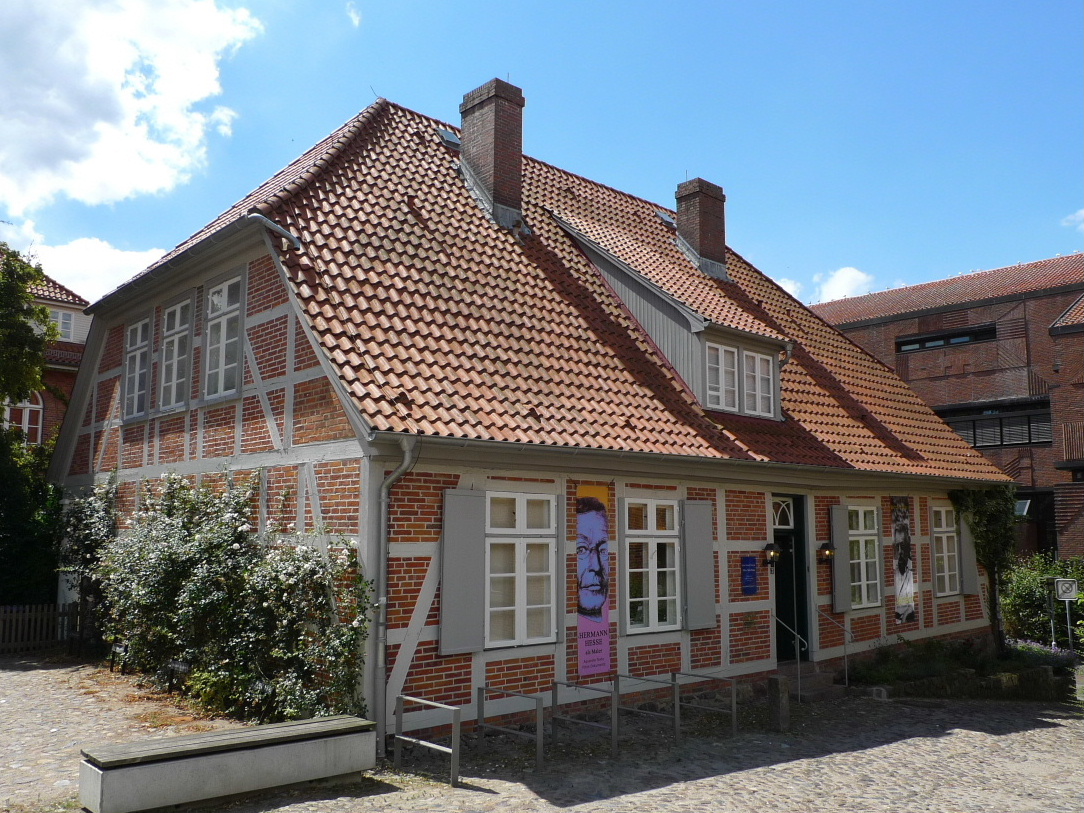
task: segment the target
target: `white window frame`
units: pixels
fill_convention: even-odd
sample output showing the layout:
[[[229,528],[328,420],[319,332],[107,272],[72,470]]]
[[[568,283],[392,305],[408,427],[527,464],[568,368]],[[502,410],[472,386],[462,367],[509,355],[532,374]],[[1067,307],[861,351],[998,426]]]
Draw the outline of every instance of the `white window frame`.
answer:
[[[931,522],[934,578],[934,596],[945,596],[961,594],[960,546],[954,509],[949,507],[931,507]]]
[[[627,632],[632,634],[682,629],[682,588],[680,531],[681,525],[678,501],[646,498],[626,498],[624,505],[622,552],[625,588],[625,619]],[[629,519],[632,506],[645,505],[646,527],[642,529],[632,529]],[[657,511],[659,507],[670,508],[672,528],[658,528]],[[632,568],[632,549],[634,545],[645,545],[642,567]],[[642,596],[633,596],[632,583],[634,574],[642,574],[644,588]],[[673,606],[673,618],[671,622],[660,621],[660,610],[664,603]],[[671,573],[670,592],[664,594],[660,592],[660,576]],[[669,549],[669,566],[659,567],[659,554],[661,549]],[[644,606],[642,621],[634,621],[634,604]]]
[[[192,305],[188,299],[163,310],[159,369],[161,382],[159,406],[162,410],[181,406],[188,402],[191,386],[191,345]]]
[[[3,407],[2,416],[4,426],[21,430],[28,445],[41,445],[44,429],[43,421],[44,417],[43,401],[40,394],[35,392],[31,394],[29,398],[16,404],[8,404]],[[13,420],[12,411],[19,410],[18,420]]]
[[[555,496],[545,494],[506,492],[487,492],[486,501],[485,610],[485,645],[486,649],[549,643],[556,641],[558,619],[557,590]],[[507,527],[493,527],[492,502],[494,498],[515,500],[514,525]],[[497,579],[511,579],[513,588],[512,605],[494,607],[494,584]],[[512,546],[514,558],[511,571],[494,573],[494,548],[498,546]],[[528,527],[528,501],[541,501],[546,503],[547,522],[544,526]],[[496,638],[493,621],[496,614],[512,612],[514,632],[511,637]],[[548,623],[545,633],[531,635],[529,629],[529,614],[538,610],[548,611]],[[530,579],[545,578],[548,585],[540,602],[528,603]],[[531,549],[541,547],[543,554],[542,568],[529,569]]]
[[[848,540],[847,561],[850,570],[851,602],[852,609],[860,609],[880,606],[882,600],[881,593],[881,561],[880,552],[881,538],[877,508],[862,506],[848,506]]]
[[[231,394],[240,389],[242,368],[242,338],[241,307],[243,299],[242,277],[236,276],[210,287],[207,295],[204,366],[204,391],[208,399]],[[230,302],[230,290],[235,285],[237,289],[236,301]],[[233,362],[227,361],[232,351]]]
[[[714,342],[705,342],[705,382],[706,406],[711,409],[742,413],[754,416],[774,418],[776,414],[778,375],[777,359],[772,355]]]
[[[144,415],[148,412],[149,404],[150,350],[150,319],[144,319],[129,325],[126,329],[125,366],[125,384],[124,417]]]
[[[74,316],[71,312],[58,309],[50,309],[50,319],[56,326],[58,331],[59,339],[65,341],[72,341],[74,336]]]

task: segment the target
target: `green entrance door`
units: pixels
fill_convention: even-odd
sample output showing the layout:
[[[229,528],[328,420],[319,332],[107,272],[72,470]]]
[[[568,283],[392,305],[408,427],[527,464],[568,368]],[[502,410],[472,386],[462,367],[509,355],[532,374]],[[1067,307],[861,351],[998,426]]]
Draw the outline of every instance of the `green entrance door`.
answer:
[[[775,600],[777,653],[779,661],[809,660],[809,642],[808,560],[805,529],[805,501],[801,495],[773,495],[773,539],[782,551],[775,569]]]

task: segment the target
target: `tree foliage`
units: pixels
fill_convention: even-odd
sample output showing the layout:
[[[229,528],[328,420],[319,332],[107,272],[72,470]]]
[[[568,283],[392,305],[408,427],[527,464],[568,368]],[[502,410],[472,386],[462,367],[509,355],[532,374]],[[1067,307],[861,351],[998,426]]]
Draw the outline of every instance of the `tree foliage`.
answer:
[[[1005,645],[1001,622],[999,595],[1004,575],[1014,560],[1016,541],[1016,488],[1014,483],[985,489],[951,491],[949,495],[959,517],[966,521],[971,531],[977,560],[986,570],[990,578],[989,613],[996,642],[1000,650],[1004,651]]]
[[[43,387],[44,352],[48,343],[57,338],[56,330],[49,319],[48,309],[35,303],[30,286],[44,282],[44,274],[39,264],[33,264],[5,243],[0,242],[0,401],[18,403]]]
[[[1017,561],[1006,570],[1001,595],[1001,602],[1007,635],[1013,639],[1055,645],[1061,648],[1075,648],[1075,642],[1070,641],[1066,621],[1066,604],[1059,600],[1052,600],[1047,578],[1072,578],[1084,586],[1084,558],[1076,557],[1058,559],[1048,554],[1037,554]],[[1070,624],[1077,625],[1084,624],[1084,602],[1069,602]]]

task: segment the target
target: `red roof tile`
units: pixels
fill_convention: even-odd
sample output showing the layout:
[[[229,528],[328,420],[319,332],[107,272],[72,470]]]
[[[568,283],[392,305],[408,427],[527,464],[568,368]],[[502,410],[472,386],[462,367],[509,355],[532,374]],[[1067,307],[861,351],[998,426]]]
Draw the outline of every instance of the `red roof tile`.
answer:
[[[43,283],[31,286],[30,291],[36,299],[82,307],[88,306],[89,302],[85,299],[50,277],[46,275]]]
[[[1052,327],[1059,328],[1084,325],[1084,295],[1082,295],[1053,323]]]
[[[967,303],[1073,285],[1084,285],[1084,254],[1075,254],[1003,268],[973,273],[936,281],[817,304],[811,307],[817,314],[831,323],[838,325]]]
[[[319,342],[363,417],[377,430],[488,440],[996,480],[1005,478],[934,415],[896,375],[850,342],[735,253],[728,254],[729,282],[706,276],[676,247],[672,228],[656,215],[659,206],[525,157],[523,211],[533,235],[522,242],[494,224],[471,195],[458,170],[459,153],[443,144],[436,131],[451,126],[380,100],[165,257],[163,263],[207,235],[257,210],[301,237],[301,251],[283,250],[282,260]],[[784,422],[705,411],[558,218],[707,319],[754,334],[795,342],[794,355],[782,370]]]

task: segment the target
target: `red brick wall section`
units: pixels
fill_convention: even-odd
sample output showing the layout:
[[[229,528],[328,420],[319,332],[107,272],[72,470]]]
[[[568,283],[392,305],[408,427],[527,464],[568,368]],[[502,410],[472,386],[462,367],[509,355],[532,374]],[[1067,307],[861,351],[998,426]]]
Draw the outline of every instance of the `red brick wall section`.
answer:
[[[268,426],[264,410],[259,398],[255,396],[248,396],[243,399],[242,408],[242,424],[241,453],[246,454],[274,449],[274,442]]]
[[[836,551],[836,557],[832,562],[824,561],[817,559],[815,564],[816,570],[816,594],[819,596],[831,596],[833,588],[833,567],[846,567],[846,562],[841,564],[837,563],[840,555],[840,551]]]
[[[919,524],[920,529],[919,534],[924,537],[928,537],[931,533],[930,526],[930,506],[928,497],[920,497],[918,510]],[[932,572],[927,570],[922,572],[927,573]]]
[[[284,376],[287,371],[287,360],[286,356],[289,321],[286,315],[248,328],[248,338],[261,380],[265,382]]]
[[[120,377],[116,376],[98,382],[95,400],[96,404],[94,419],[95,423],[101,423],[107,420],[111,413],[120,414]]]
[[[249,263],[247,301],[247,315],[253,315],[273,308],[288,301],[288,293],[280,278],[272,258],[268,255]]]
[[[871,641],[882,637],[882,616],[879,614],[870,614],[851,619],[850,628],[856,641]]]
[[[146,441],[146,424],[141,423],[133,425],[125,426],[122,433],[122,440],[123,446],[121,456],[122,468],[126,469],[142,467],[145,463],[144,456]]]
[[[269,467],[265,474],[265,494],[269,530],[276,532],[291,532],[297,516],[298,480],[298,470],[296,466],[283,466],[281,467]]]
[[[814,521],[816,537],[816,541],[820,543],[831,540],[831,527],[830,510],[832,506],[841,505],[842,501],[839,497],[817,496],[814,500]]]
[[[309,369],[319,366],[320,362],[315,352],[302,324],[298,324],[295,329],[294,371],[300,371]]]
[[[407,627],[413,613],[423,582],[431,563],[431,557],[390,557],[388,563],[388,622],[389,628]],[[426,623],[438,623],[436,619],[432,613]]]
[[[837,623],[833,623],[819,613],[817,614],[819,630],[819,644],[821,648],[839,647],[844,644],[845,632],[838,624],[845,624],[845,615],[841,613],[832,613],[829,606],[820,608]]]
[[[237,407],[233,403],[225,406],[212,409],[208,409],[203,412],[203,457],[208,458],[220,457],[234,455],[236,447],[236,419]]]
[[[137,508],[138,500],[139,483],[132,481],[118,483],[117,500],[118,523],[123,527],[130,527],[132,518]]]
[[[768,537],[768,524],[766,494],[760,492],[727,490],[725,499],[726,533],[728,540],[766,541]]]
[[[98,372],[103,373],[120,367],[123,361],[125,330],[124,325],[118,325],[110,329],[106,336],[99,365]]]
[[[628,650],[627,674],[637,676],[652,676],[666,674],[673,671],[681,671],[681,647],[678,642],[670,643],[639,646],[630,646]]]
[[[389,540],[396,543],[423,542],[436,542],[440,539],[442,528],[443,494],[445,490],[457,488],[459,481],[459,474],[443,474],[420,472],[412,472],[403,476],[394,486],[391,493],[389,516]]]
[[[535,694],[551,690],[555,675],[555,660],[552,654],[532,657],[517,658],[487,663],[485,669],[485,684],[490,687],[530,694]],[[487,699],[499,699],[500,695],[489,695]]]
[[[119,455],[121,435],[119,429],[115,427],[103,433],[98,433],[95,437],[95,445],[93,463],[99,471],[107,471],[119,468]]]
[[[158,433],[158,448],[159,462],[165,464],[179,462],[184,459],[187,414],[181,414],[161,419],[157,423]]]
[[[965,620],[969,621],[980,620],[984,618],[984,606],[982,601],[978,595],[964,595],[964,614]]]
[[[314,464],[314,474],[320,494],[323,527],[329,532],[347,534],[359,534],[359,510],[361,503],[361,462],[356,459],[344,460]]]
[[[730,662],[734,664],[771,658],[771,610],[760,611],[741,612],[733,613],[730,617]]]
[[[945,600],[938,603],[936,609],[937,626],[959,623],[963,618],[961,604],[959,600],[954,599],[952,600]]]
[[[472,702],[472,655],[439,656],[437,642],[423,642],[418,644],[408,674],[403,693],[431,701],[464,706]],[[400,649],[399,644],[388,647],[388,659],[393,668],[396,664]]]
[[[294,390],[294,445],[300,445],[353,437],[355,433],[351,427],[337,395],[328,380],[321,378],[296,384]]]
[[[89,433],[79,435],[77,440],[68,474],[72,476],[90,473],[90,459],[91,437]]]
[[[768,568],[763,565],[764,554],[762,550],[751,550],[741,551],[730,551],[726,552],[727,560],[727,571],[730,576],[728,581],[729,597],[731,602],[763,601],[770,596],[770,576]],[[757,594],[747,596],[742,594],[741,573],[741,558],[751,556],[757,560]]]
[[[723,665],[724,661],[723,654],[722,621],[720,616],[716,616],[716,626],[712,629],[693,630],[690,634],[690,665],[693,670],[706,669]]]
[[[933,594],[931,589],[922,590],[921,597],[921,608],[922,606],[921,620],[924,628],[930,628],[935,625],[935,621],[933,609]]]
[[[630,489],[651,490],[676,492],[679,488],[674,485],[642,483],[626,483],[625,488]]]

